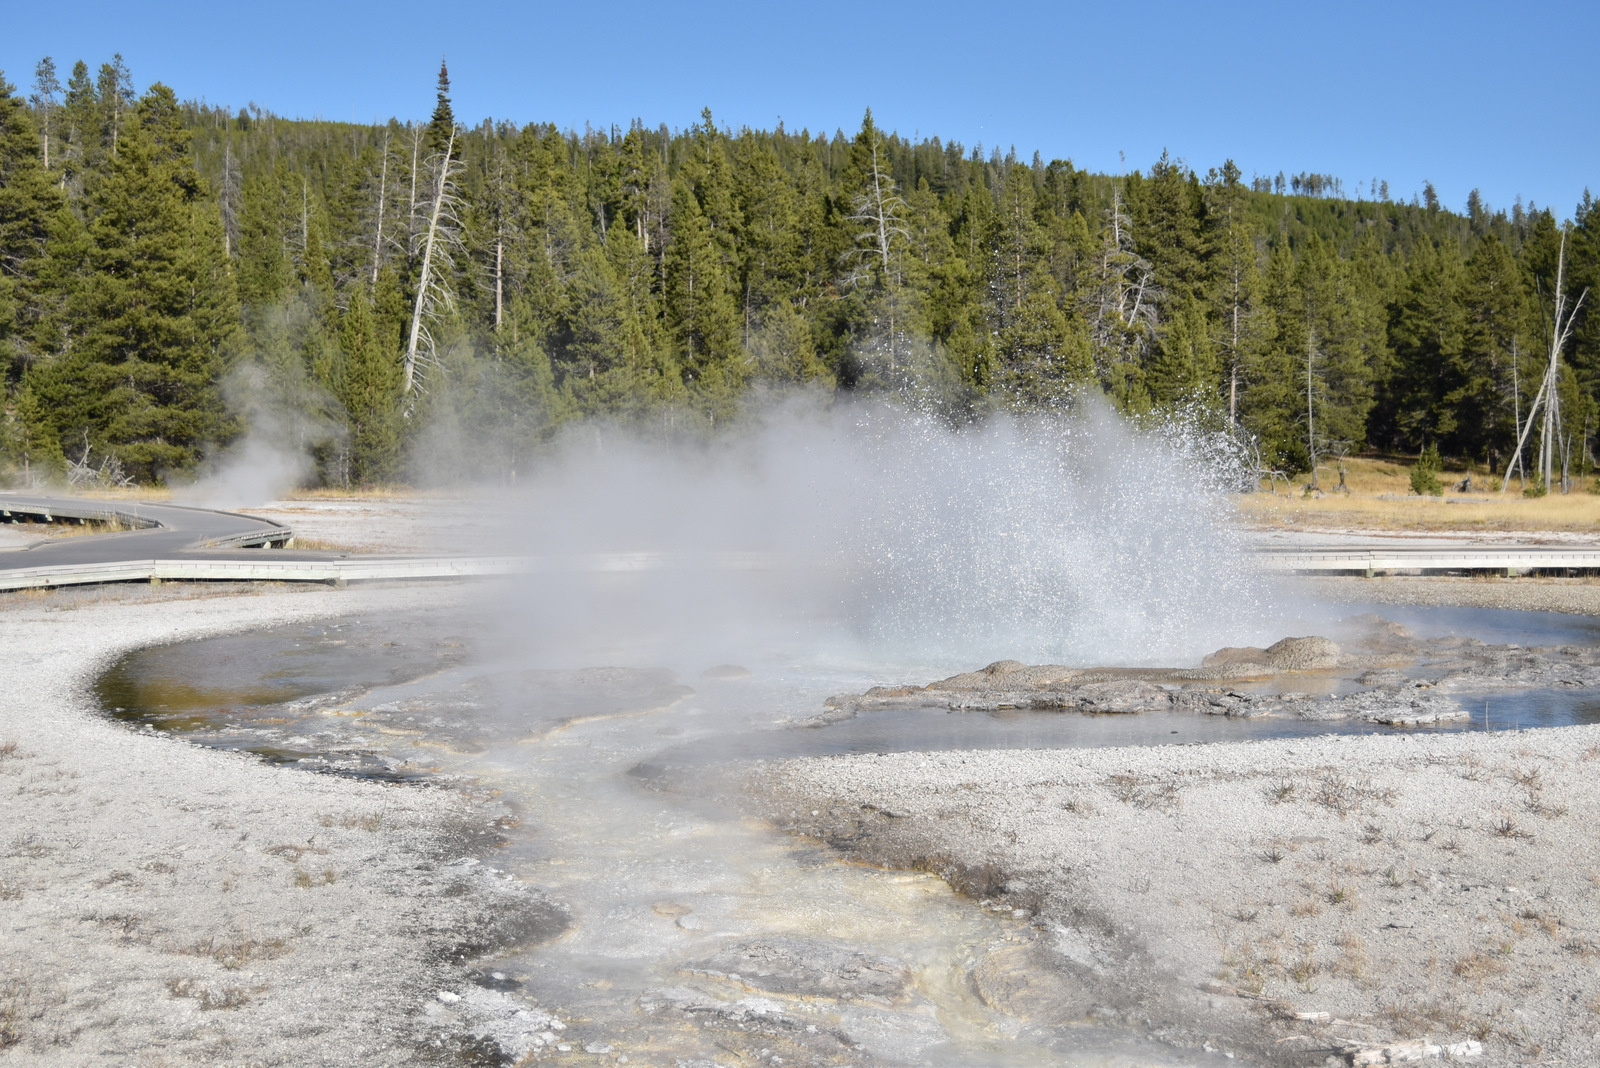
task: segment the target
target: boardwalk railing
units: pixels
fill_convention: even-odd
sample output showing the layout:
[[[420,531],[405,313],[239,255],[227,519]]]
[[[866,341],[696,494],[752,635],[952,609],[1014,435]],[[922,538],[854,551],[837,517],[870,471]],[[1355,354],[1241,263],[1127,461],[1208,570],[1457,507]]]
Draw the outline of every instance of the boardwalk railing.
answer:
[[[294,553],[283,557],[272,551],[209,555],[199,550],[168,558],[0,568],[0,590],[124,582],[199,581],[264,581],[342,584],[357,582],[486,577],[525,574],[617,574],[674,571],[774,571],[838,565],[841,561],[762,552],[694,553],[627,552],[545,556],[378,556]],[[1358,574],[1468,572],[1515,574],[1538,572],[1600,571],[1600,547],[1473,546],[1454,548],[1330,548],[1258,550],[1257,559],[1265,571],[1310,574]]]
[[[1267,570],[1306,573],[1355,573],[1373,575],[1388,573],[1489,572],[1508,574],[1547,571],[1600,571],[1600,547],[1537,546],[1517,545],[1509,546],[1419,547],[1341,547],[1261,550],[1258,557]]]

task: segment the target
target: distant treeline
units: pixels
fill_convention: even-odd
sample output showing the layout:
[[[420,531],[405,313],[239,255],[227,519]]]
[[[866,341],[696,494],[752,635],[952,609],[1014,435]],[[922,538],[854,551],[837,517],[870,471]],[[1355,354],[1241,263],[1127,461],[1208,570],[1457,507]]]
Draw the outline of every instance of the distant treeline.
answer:
[[[443,69],[430,122],[368,125],[296,120],[184,102],[159,82],[139,96],[119,56],[94,74],[80,61],[60,84],[53,62],[41,62],[29,96],[0,80],[0,352],[6,364],[3,460],[13,480],[75,469],[155,480],[190,469],[252,425],[314,454],[325,482],[352,485],[404,478],[417,454],[460,446],[487,472],[512,476],[566,420],[598,417],[665,426],[717,425],[760,383],[898,395],[959,422],[992,409],[1061,405],[1094,390],[1132,414],[1183,406],[1256,441],[1264,465],[1295,474],[1317,456],[1371,447],[1415,454],[1427,446],[1503,468],[1546,364],[1562,225],[1549,209],[1489,210],[1475,192],[1464,214],[1443,209],[1430,186],[1417,202],[1349,198],[1331,175],[1245,179],[1231,161],[1202,174],[1165,155],[1146,170],[1116,177],[932,138],[911,142],[865,119],[854,136],[720,128],[708,110],[693,127],[563,131],[550,124],[456,124]],[[1585,466],[1599,425],[1600,323],[1585,302],[1563,356],[1558,450]],[[1587,194],[1571,219],[1563,283],[1572,302],[1600,276],[1600,218]]]

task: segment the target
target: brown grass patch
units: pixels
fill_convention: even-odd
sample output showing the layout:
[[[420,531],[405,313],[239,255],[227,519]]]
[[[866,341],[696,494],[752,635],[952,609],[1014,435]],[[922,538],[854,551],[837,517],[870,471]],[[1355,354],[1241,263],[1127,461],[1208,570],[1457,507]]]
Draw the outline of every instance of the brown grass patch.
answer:
[[[1364,807],[1379,803],[1392,806],[1398,794],[1393,787],[1377,786],[1367,779],[1353,780],[1336,771],[1328,771],[1321,774],[1314,785],[1312,800],[1317,804],[1334,811],[1343,817]]]
[[[312,873],[296,867],[293,877],[293,884],[298,888],[306,889],[324,885],[330,885],[336,882],[338,877],[336,870],[330,867],[326,868],[320,873]]]
[[[291,863],[298,863],[306,854],[324,855],[328,852],[326,849],[307,845],[281,844],[265,848],[265,854],[279,857]]]
[[[345,552],[352,552],[357,551],[350,546],[324,539],[306,537],[296,534],[291,541],[290,548],[312,551]]]
[[[284,500],[321,500],[395,498],[410,498],[440,496],[445,494],[420,492],[405,483],[394,483],[360,487],[322,487],[297,489],[285,495]]]
[[[1111,776],[1105,784],[1117,799],[1138,808],[1158,810],[1169,814],[1182,804],[1176,783],[1170,780],[1152,780],[1125,773]]]
[[[1390,1004],[1381,1010],[1382,1017],[1389,1021],[1404,1038],[1413,1038],[1442,1031],[1456,1033],[1462,1032],[1468,1027],[1469,1019],[1459,1004],[1449,1001],[1432,1001],[1413,1004]]]
[[[0,979],[0,1051],[20,1043],[22,1036],[22,1021],[25,1015],[25,1008],[28,992],[26,981],[18,978]]]
[[[1459,495],[1451,488],[1469,474],[1467,469],[1456,465],[1441,472],[1440,478],[1447,488],[1443,498],[1419,497],[1411,492],[1409,482],[1410,458],[1357,457],[1347,460],[1346,483],[1349,493],[1326,492],[1322,497],[1305,497],[1301,489],[1310,476],[1300,475],[1293,490],[1272,492],[1264,481],[1260,492],[1239,497],[1239,515],[1258,526],[1323,529],[1507,531],[1557,530],[1592,531],[1600,524],[1600,496],[1581,489],[1565,495],[1553,494],[1537,498],[1523,497],[1515,480],[1504,494],[1497,493],[1498,480],[1482,467],[1472,468],[1473,492]],[[1319,481],[1325,492],[1338,485],[1338,473],[1332,464],[1319,467]]]
[[[1478,951],[1474,951],[1459,959],[1451,969],[1458,977],[1480,982],[1490,977],[1502,974],[1507,970],[1504,963],[1496,954],[1488,954]]]
[[[181,955],[209,957],[226,969],[233,970],[253,960],[272,960],[292,952],[293,948],[285,938],[268,938],[220,939],[214,936],[203,941],[178,950]]]
[[[187,978],[167,979],[169,995],[175,998],[194,998],[198,1003],[198,1007],[203,1011],[229,1010],[238,1008],[250,1003],[253,992],[239,986],[227,985],[218,990],[202,984],[199,980]]]

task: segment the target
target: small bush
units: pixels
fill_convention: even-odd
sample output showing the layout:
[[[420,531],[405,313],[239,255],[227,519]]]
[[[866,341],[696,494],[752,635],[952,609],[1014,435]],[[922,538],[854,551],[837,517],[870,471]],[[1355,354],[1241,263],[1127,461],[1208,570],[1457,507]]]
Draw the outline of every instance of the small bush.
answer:
[[[1410,470],[1410,485],[1413,492],[1419,495],[1442,497],[1445,489],[1438,476],[1442,468],[1442,461],[1435,444],[1430,444],[1421,454],[1417,462]]]

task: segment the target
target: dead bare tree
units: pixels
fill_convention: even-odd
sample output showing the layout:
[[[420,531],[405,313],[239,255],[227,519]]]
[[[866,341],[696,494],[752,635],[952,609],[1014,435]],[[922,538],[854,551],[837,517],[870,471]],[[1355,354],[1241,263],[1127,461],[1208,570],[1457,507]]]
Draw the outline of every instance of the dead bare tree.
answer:
[[[851,284],[862,279],[862,267],[875,259],[887,283],[892,273],[892,246],[896,240],[909,241],[910,235],[905,222],[906,203],[899,195],[893,177],[883,170],[877,129],[873,128],[870,139],[870,165],[864,190],[854,198],[849,220],[863,227],[856,235],[856,249],[850,254],[858,266],[847,279]]]
[[[404,390],[409,395],[419,391],[427,370],[439,366],[438,353],[431,327],[439,317],[455,310],[455,299],[449,280],[453,265],[453,255],[461,243],[459,214],[461,207],[456,180],[463,167],[454,157],[454,146],[459,130],[453,126],[443,150],[427,160],[430,172],[426,205],[426,228],[420,235],[420,269],[404,361]]]
[[[505,292],[507,269],[507,246],[514,236],[515,219],[514,186],[507,178],[505,153],[502,145],[496,143],[493,170],[489,177],[488,187],[490,208],[493,218],[494,331],[501,332],[505,318]]]
[[[1090,339],[1097,370],[1103,382],[1110,382],[1119,366],[1136,360],[1156,328],[1155,299],[1159,296],[1151,264],[1135,253],[1131,222],[1119,190],[1113,187],[1111,205],[1107,211],[1090,314]]]
[[[379,182],[375,220],[371,277],[371,286],[376,289],[383,260],[384,222],[387,204],[387,180],[389,159],[390,133],[386,127],[381,152]]]
[[[1315,363],[1317,352],[1314,331],[1308,331],[1305,366],[1306,370],[1307,440],[1311,479],[1307,488],[1319,492],[1317,442],[1314,413],[1315,377]]]
[[[53,119],[59,105],[57,99],[61,90],[54,61],[47,55],[37,65],[34,85],[35,91],[30,99],[40,118],[43,167],[50,170],[50,144],[53,133]]]
[[[882,311],[886,318],[886,354],[891,372],[898,370],[902,355],[901,277],[894,252],[911,240],[906,218],[907,207],[886,167],[877,128],[872,125],[869,129],[869,164],[862,191],[854,197],[849,221],[857,225],[854,246],[845,256],[849,271],[844,281],[848,287],[877,280],[883,295]]]
[[[230,142],[225,144],[219,193],[219,205],[223,222],[225,253],[231,257],[236,249],[239,239],[239,212],[241,192],[241,178],[239,161],[233,153]]]
[[[87,487],[124,487],[134,485],[135,479],[125,473],[120,458],[112,451],[103,456],[97,468],[93,463],[93,452],[86,430],[83,435],[83,449],[79,459],[69,464],[67,473],[68,485],[74,488]]]
[[[1520,428],[1522,424],[1520,409],[1520,386],[1519,369],[1520,357],[1517,340],[1513,335],[1511,365],[1514,408],[1514,428]],[[1513,466],[1518,470],[1520,488],[1526,490],[1526,473],[1522,462],[1520,447],[1513,452],[1512,458],[1508,463],[1506,476],[1502,481],[1501,491],[1503,491]]]
[[[1503,494],[1513,465],[1520,465],[1520,454],[1534,425],[1535,417],[1542,415],[1540,450],[1536,469],[1540,472],[1541,485],[1547,493],[1552,484],[1555,459],[1561,430],[1559,383],[1561,353],[1573,333],[1573,322],[1588,295],[1586,288],[1568,308],[1564,286],[1565,249],[1570,228],[1569,224],[1563,228],[1559,249],[1549,356],[1542,382],[1529,411],[1501,486]],[[1567,492],[1566,463],[1563,459],[1562,491]]]
[[[413,122],[408,122],[407,129],[410,141],[411,161],[409,172],[410,186],[406,242],[409,248],[417,232],[417,220],[419,204],[418,195],[418,180],[422,164],[421,148],[426,137],[427,127]]]

